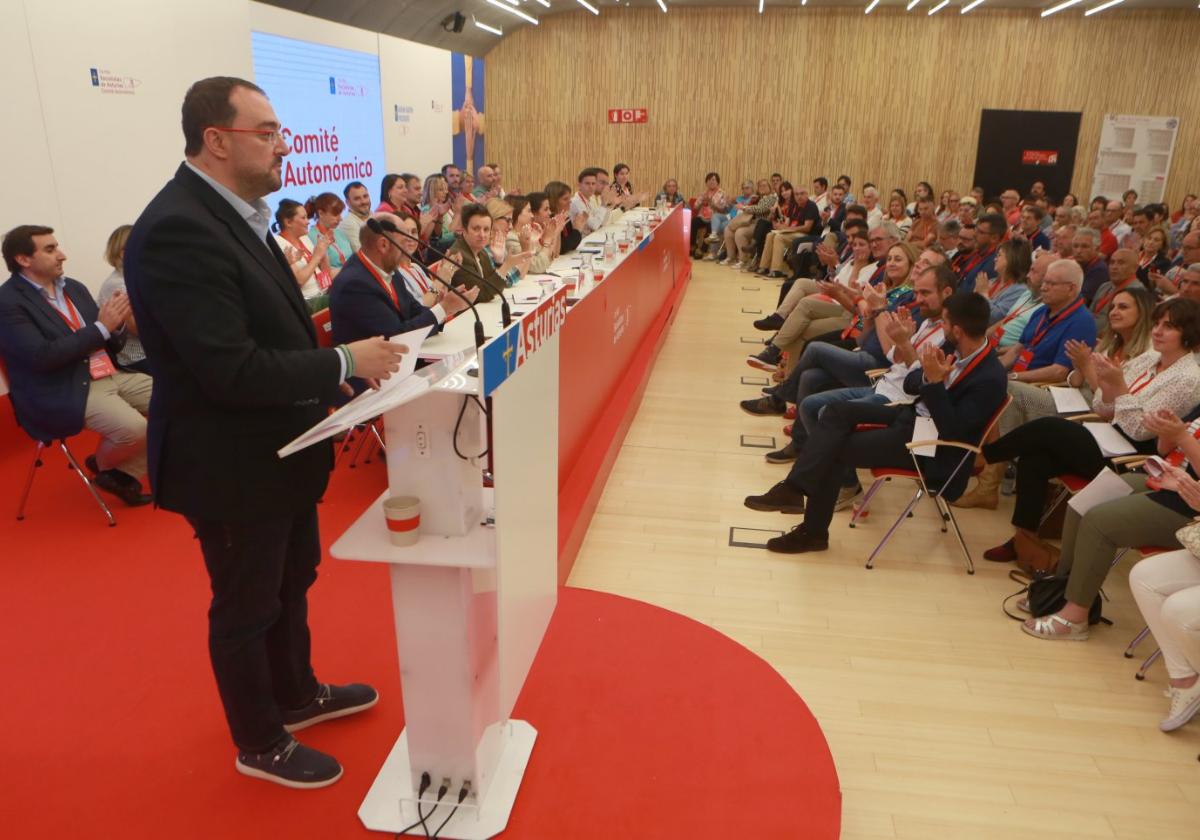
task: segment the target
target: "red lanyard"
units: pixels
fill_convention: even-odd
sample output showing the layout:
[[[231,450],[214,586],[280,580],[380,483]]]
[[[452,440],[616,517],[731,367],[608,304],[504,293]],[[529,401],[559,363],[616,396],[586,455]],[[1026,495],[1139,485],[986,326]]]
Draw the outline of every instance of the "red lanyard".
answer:
[[[1156,367],[1140,375],[1131,385],[1128,393],[1132,395],[1138,393],[1149,385],[1157,375]]]
[[[317,228],[319,233],[326,236],[329,241],[330,245],[338,255],[340,263],[345,263],[345,258],[344,254],[338,246],[337,246],[334,233],[325,231],[318,223]]]
[[[931,322],[932,326],[927,332],[924,332],[920,339],[913,344],[913,350],[916,351],[938,331],[941,329],[941,322],[940,320],[926,323],[928,326]]]
[[[289,240],[284,239],[290,243],[296,245],[303,253],[306,260],[311,262],[312,252],[305,243],[303,237],[298,237],[294,243]]]
[[[81,316],[67,295],[65,288],[62,291],[62,298],[70,314],[70,317],[57,308],[52,306],[54,310],[73,332],[77,331],[84,326]]]
[[[974,370],[993,350],[990,344],[983,349],[977,352],[975,356],[967,365],[958,376],[946,386],[947,390],[951,389],[959,384],[967,378]],[[953,360],[954,356],[949,357]]]
[[[1106,306],[1114,299],[1116,294],[1127,289],[1136,277],[1129,278],[1123,285],[1118,287],[1114,285],[1111,291],[1107,294],[1094,305],[1092,311],[1097,314],[1103,311]]]
[[[1038,345],[1050,329],[1079,309],[1084,303],[1083,298],[1078,298],[1074,303],[1052,318],[1044,317],[1042,325],[1035,333],[1029,345],[1026,349],[1030,350]]]
[[[420,289],[422,293],[427,293],[430,287],[426,280],[423,271],[414,264],[407,269],[401,266],[397,268],[404,276],[413,280]]]
[[[1158,254],[1151,254],[1147,256],[1139,259],[1139,267],[1144,268],[1148,266],[1154,261]]]
[[[1005,282],[1001,286],[1002,279],[999,276],[989,287],[987,296],[993,299],[1012,285],[1012,281]]]
[[[390,297],[397,311],[400,309],[397,294],[391,283],[384,279],[371,263],[360,251],[356,254],[363,265]]]
[[[967,276],[971,271],[975,269],[985,260],[994,253],[995,247],[984,252],[977,252],[975,259],[965,266],[961,271],[962,278]]]

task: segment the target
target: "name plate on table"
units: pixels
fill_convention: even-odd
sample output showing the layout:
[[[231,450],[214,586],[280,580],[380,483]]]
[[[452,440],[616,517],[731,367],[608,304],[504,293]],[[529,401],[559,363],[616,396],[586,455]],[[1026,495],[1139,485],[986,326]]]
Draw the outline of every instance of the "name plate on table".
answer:
[[[556,335],[565,320],[567,311],[567,293],[565,287],[557,290],[538,305],[535,309],[483,346],[481,353],[483,396],[488,397],[551,338]]]

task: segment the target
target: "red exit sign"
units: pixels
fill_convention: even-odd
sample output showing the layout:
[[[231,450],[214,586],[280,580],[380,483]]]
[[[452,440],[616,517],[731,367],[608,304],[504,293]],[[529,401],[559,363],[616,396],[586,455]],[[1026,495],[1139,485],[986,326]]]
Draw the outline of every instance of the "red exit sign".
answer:
[[[610,109],[607,111],[608,117],[608,122],[612,124],[635,123],[646,123],[648,114],[646,109],[642,108],[628,108],[626,109]]]

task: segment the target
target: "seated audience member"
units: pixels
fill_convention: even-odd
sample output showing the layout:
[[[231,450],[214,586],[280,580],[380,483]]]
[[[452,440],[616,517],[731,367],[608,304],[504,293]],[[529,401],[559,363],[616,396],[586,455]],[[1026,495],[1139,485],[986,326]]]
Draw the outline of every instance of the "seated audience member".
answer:
[[[954,351],[951,355],[927,343],[919,353],[921,367],[907,374],[903,391],[918,398],[913,404],[881,405],[857,402],[832,403],[822,410],[806,444],[786,478],[763,495],[746,497],[745,503],[750,509],[804,514],[804,521],[788,533],[767,542],[768,551],[797,553],[827,550],[829,527],[844,476],[852,469],[878,467],[913,468],[914,459],[906,445],[912,440],[917,416],[931,417],[942,440],[975,444],[1003,400],[1004,371],[986,338],[989,306],[981,295],[956,293],[945,301],[943,330]],[[970,470],[961,466],[963,451],[952,447],[938,447],[935,457],[916,456],[927,483],[949,499],[956,499],[966,485]],[[859,431],[860,425],[883,426]]]
[[[1200,305],[1187,301],[1166,301],[1155,308],[1150,350],[1120,366],[1093,352],[1091,358],[1099,388],[1092,401],[1094,411],[1109,422],[1138,451],[1149,455],[1154,449],[1155,429],[1145,421],[1161,409],[1176,415],[1188,412],[1200,402],[1200,370],[1193,354],[1200,345]],[[1049,482],[1058,475],[1071,474],[1091,480],[1108,464],[1094,436],[1083,425],[1061,417],[1043,417],[1027,423],[983,447],[984,458],[991,464],[1017,459],[1016,500],[1011,524],[1033,537],[1038,528],[1048,494]],[[1070,629],[1063,622],[1047,616],[1025,627],[1032,634],[1053,637]],[[1015,560],[1015,543],[1012,539],[984,554],[987,559],[999,561]],[[1086,634],[1086,612],[1096,594],[1077,602],[1068,587],[1068,600],[1084,604],[1083,630]],[[1077,624],[1081,619],[1069,616],[1066,623]]]
[[[1030,295],[1027,279],[1032,263],[1029,241],[1024,239],[1008,239],[1001,243],[996,252],[994,266],[997,275],[985,291],[990,303],[991,311],[990,323],[995,324],[1016,307],[1025,302]]]
[[[1052,240],[1053,253],[1061,258],[1068,259],[1074,259],[1074,240],[1075,234],[1079,226],[1072,223],[1062,225],[1056,230]]]
[[[780,187],[779,200],[772,214],[771,229],[766,232],[759,262],[758,274],[780,277],[785,276],[785,255],[792,241],[801,238],[812,241],[821,233],[821,213],[816,203],[810,200],[807,191],[803,189],[795,190],[786,180]]]
[[[344,214],[338,227],[349,243],[351,252],[356,251],[360,245],[359,236],[361,229],[371,212],[371,205],[369,191],[363,183],[358,181],[353,181],[346,186],[343,191],[346,207],[350,211]]]
[[[829,196],[828,179],[822,176],[818,176],[812,180],[811,190],[808,194],[816,205],[819,212],[823,217],[829,203]]]
[[[1133,210],[1132,219],[1130,223],[1131,231],[1119,241],[1119,247],[1129,248],[1135,251],[1142,251],[1142,240],[1151,226],[1150,219],[1153,211],[1146,207],[1138,207]]]
[[[914,247],[907,243],[889,262],[889,257],[897,245],[898,233],[894,225],[886,223],[868,234],[868,245],[872,256],[880,255],[874,265],[861,263],[861,250],[854,258],[857,268],[849,269],[843,278],[847,283],[818,283],[816,293],[802,299],[785,318],[780,330],[764,350],[748,357],[747,364],[769,372],[778,368],[784,350],[799,358],[806,342],[835,330],[845,333],[846,347],[855,346],[854,337],[862,331],[860,308],[869,289],[873,298],[881,292],[877,285],[882,283],[884,292],[898,301],[904,302],[908,275],[918,256]],[[851,287],[848,282],[852,276],[857,283],[863,277],[861,286]]]
[[[731,220],[743,206],[748,204],[757,197],[755,191],[755,184],[753,180],[747,179],[742,182],[740,194],[734,199],[734,207],[731,209],[730,218]],[[721,233],[723,236],[723,229]]]
[[[907,238],[912,226],[912,219],[905,210],[905,199],[902,191],[894,191],[889,199],[887,213],[884,220],[895,224],[901,232],[903,238]]]
[[[960,241],[961,224],[956,217],[950,217],[939,223],[937,231],[937,242],[942,249],[947,261],[953,264],[958,252]]]
[[[1091,310],[1096,321],[1098,335],[1107,322],[1107,313],[1115,294],[1128,288],[1137,281],[1138,258],[1136,253],[1129,249],[1117,249],[1110,259],[1108,267],[1109,279],[1098,288],[1090,306]]]
[[[1148,227],[1141,239],[1141,247],[1137,259],[1136,276],[1148,288],[1154,288],[1155,284],[1151,278],[1151,274],[1163,275],[1171,266],[1171,262],[1168,256],[1169,250],[1169,235],[1165,228],[1160,227]]]
[[[1187,267],[1195,263],[1200,263],[1200,231],[1185,234],[1180,241],[1180,248],[1168,269],[1164,272],[1157,272],[1152,268],[1147,273],[1152,288],[1165,295],[1173,295],[1179,291],[1180,279]]]
[[[769,181],[759,180],[757,188],[757,198],[753,201],[745,204],[734,219],[729,222],[725,228],[723,248],[727,257],[720,263],[738,269],[750,266],[753,258],[752,243],[756,222],[764,220],[768,220],[778,201],[778,195],[771,187]]]
[[[598,195],[597,174],[596,167],[582,169],[577,178],[578,189],[575,195],[570,201],[570,215],[572,219],[586,218],[580,231],[584,236],[604,226],[611,217],[616,198],[610,189],[605,196]]]
[[[845,199],[845,187],[839,183],[830,188],[828,195],[828,202],[823,210],[818,206],[820,213],[819,219],[824,230],[839,233],[848,213],[848,205]]]
[[[1154,299],[1142,288],[1128,288],[1117,293],[1109,309],[1111,317],[1101,332],[1095,349],[1080,341],[1070,340],[1065,343],[1065,352],[1073,367],[1065,377],[1066,384],[1080,389],[1086,399],[1091,401],[1099,389],[1097,369],[1092,356],[1104,359],[1119,367],[1144,353],[1149,345]],[[1019,422],[1057,416],[1058,412],[1052,393],[1048,389],[1010,383],[1009,391],[1014,397],[1014,419],[1002,417],[1001,432],[1016,428]],[[999,503],[999,487],[1006,468],[1006,463],[995,463],[985,467],[973,489],[954,502],[956,507],[996,509]]]
[[[691,255],[698,260],[704,255],[704,244],[711,233],[711,220],[715,214],[725,215],[731,204],[720,185],[720,175],[715,172],[710,172],[705,175],[705,187],[694,200],[690,236]]]
[[[821,294],[820,280],[841,280],[844,284],[856,287],[859,273],[870,259],[870,252],[866,248],[868,234],[865,220],[852,218],[844,225],[847,237],[844,246],[839,250],[822,242],[809,252],[810,256],[806,258],[790,251],[786,258],[792,266],[798,266],[795,275],[781,286],[780,302],[775,312],[765,318],[754,321],[756,329],[774,331],[780,329],[788,316],[800,302],[808,297]],[[852,241],[856,236],[863,241],[863,250],[856,255]],[[859,264],[854,269],[849,266],[857,260]]]
[[[1168,677],[1169,710],[1159,725],[1162,732],[1175,731],[1192,720],[1200,708],[1200,559],[1187,548],[1144,558],[1130,571],[1130,590],[1161,652]],[[1192,514],[1200,511],[1200,483],[1184,474],[1177,479],[1177,493]]]
[[[862,203],[867,211],[867,219],[869,227],[875,227],[881,224],[884,220],[884,214],[883,210],[879,205],[880,195],[877,187],[872,184],[868,183],[863,185],[862,196]]]
[[[281,200],[275,215],[274,234],[278,245],[288,263],[304,298],[313,309],[323,309],[324,297],[332,281],[327,252],[331,242],[319,235],[315,246],[310,246],[308,219],[304,206],[295,201],[286,198]]]
[[[333,343],[342,344],[378,336],[390,337],[425,326],[439,327],[447,317],[467,308],[467,304],[455,294],[434,291],[427,275],[412,263],[411,258],[418,244],[397,234],[392,237],[401,243],[400,247],[365,226],[361,232],[361,249],[349,258],[333,284],[330,295],[330,317]],[[400,230],[415,236],[416,222],[410,217],[402,218],[394,214],[377,213],[373,216],[387,230]],[[472,301],[478,296],[478,290],[459,286],[459,291]],[[414,295],[409,286],[410,279],[414,280],[422,295]],[[356,379],[356,390],[361,391],[366,383]],[[422,298],[433,301],[431,305],[424,305]]]
[[[1068,192],[1063,196],[1062,205],[1070,209],[1079,206],[1079,202],[1076,195]]]
[[[1020,195],[1015,189],[1006,189],[1001,193],[1000,200],[1001,205],[1000,210],[1005,219],[1006,227],[1011,228],[1016,227],[1019,223],[1021,209],[1020,204]]]
[[[951,190],[946,193],[946,198],[944,206],[939,210],[938,217],[938,221],[942,223],[952,220],[959,221],[959,212],[961,204],[961,195],[955,191]]]
[[[886,373],[871,384],[833,389],[810,394],[798,403],[796,422],[792,424],[791,443],[768,462],[777,463],[793,460],[804,448],[824,408],[833,403],[851,401],[878,404],[902,404],[914,402],[915,396],[905,393],[903,385],[909,372],[919,366],[919,353],[924,346],[941,346],[945,339],[942,312],[946,300],[955,292],[957,279],[953,271],[943,262],[924,269],[914,280],[914,298],[920,320],[918,325],[908,307],[880,314],[877,325],[886,358],[890,365]],[[834,510],[849,506],[862,489],[854,472],[850,470],[843,480],[843,491]]]
[[[319,241],[323,239],[327,242],[326,251],[330,274],[334,277],[353,252],[350,241],[340,227],[342,213],[345,208],[345,203],[333,193],[326,192],[310,198],[305,203],[304,207],[306,216],[315,223],[305,236],[311,250],[315,249]]]
[[[1103,259],[1107,260],[1120,244],[1107,225],[1103,222],[1104,216],[1103,211],[1092,210],[1086,215],[1085,224],[1077,224],[1077,228],[1086,227],[1096,230],[1100,238],[1100,244],[1098,248],[1098,253]]]
[[[685,203],[685,199],[679,191],[677,179],[671,178],[665,181],[661,190],[656,196],[656,204],[660,201],[664,202],[669,208]]]
[[[1028,204],[1020,210],[1019,230],[1020,236],[1027,240],[1032,251],[1043,250],[1051,250],[1051,240],[1044,231],[1042,223],[1046,216],[1046,212],[1035,204]]]
[[[1193,221],[1200,213],[1200,205],[1193,194],[1188,194],[1184,199],[1180,209],[1171,215],[1169,221],[1169,228],[1172,244],[1177,246],[1189,229]]]
[[[1056,259],[1047,269],[1041,287],[1043,308],[1030,318],[1018,342],[1000,353],[999,358],[1009,372],[1009,392],[1013,397],[1013,403],[1000,420],[1000,431],[1004,433],[1033,418],[1030,414],[1036,401],[1027,399],[1043,389],[1033,387],[1038,383],[1058,383],[1065,380],[1072,363],[1065,344],[1072,339],[1094,347],[1096,340],[1096,324],[1079,293],[1083,273],[1076,262]]]
[[[624,163],[618,163],[614,166],[613,173],[613,190],[622,200],[633,198],[637,199],[637,203],[645,199],[644,193],[640,198],[635,194],[630,178],[630,167]],[[632,206],[637,206],[636,203]]]
[[[476,169],[475,185],[471,193],[472,198],[475,202],[486,205],[487,201],[499,197],[499,190],[496,184],[496,174],[490,165],[485,164]]]
[[[380,202],[374,212],[384,212],[396,214],[400,214],[408,202],[408,195],[407,184],[402,176],[396,173],[388,173],[381,179],[380,194]]]
[[[474,190],[476,186],[475,176],[470,171],[463,171],[460,176],[459,190],[458,195],[462,197],[464,203],[470,203],[474,201]]]
[[[462,232],[447,255],[464,266],[453,273],[453,285],[469,288],[478,288],[478,302],[485,303],[491,300],[507,286],[506,278],[512,270],[526,268],[531,257],[527,254],[507,258],[498,266],[493,260],[489,246],[492,241],[492,219],[486,207],[476,204],[465,204],[462,213]],[[477,276],[484,278],[482,284]]]
[[[933,203],[934,199],[934,190],[931,184],[925,181],[919,181],[915,189],[913,201],[907,204],[905,210],[908,216],[915,219],[918,215],[918,204],[922,199],[926,199]],[[898,191],[902,195],[903,191]]]
[[[916,214],[906,239],[922,248],[929,246],[936,241],[938,224],[936,219],[935,208],[932,198],[921,198],[916,201]]]
[[[418,261],[420,247],[420,243],[403,235],[416,236],[417,224],[411,216],[400,217],[400,224],[396,225],[400,234],[393,234],[393,244],[398,252],[395,273],[399,274],[410,294],[425,307],[432,307],[440,300],[445,288],[443,284],[433,277],[428,269]]]
[[[97,294],[97,303],[102,308],[115,293],[127,294],[123,275],[124,251],[132,225],[121,225],[110,234],[105,251],[105,259],[114,269],[102,283]],[[124,370],[137,372],[149,375],[150,371],[146,356],[138,335],[134,316],[131,310],[124,323],[126,338],[123,346],[116,355],[117,366]]]
[[[853,205],[857,203],[856,199],[852,192],[852,181],[849,176],[843,174],[838,177],[835,184],[841,188],[843,192],[843,200],[847,206]]]
[[[1077,229],[1073,242],[1074,258],[1083,269],[1084,277],[1081,288],[1081,293],[1085,302],[1090,305],[1100,287],[1109,281],[1109,269],[1104,257],[1098,251],[1100,239],[1098,232],[1091,228],[1084,227]]]
[[[973,226],[977,220],[978,216],[978,200],[972,195],[967,195],[960,198],[959,221],[964,227],[969,225]]]
[[[529,215],[529,243],[531,247],[524,249],[533,251],[528,271],[535,274],[546,272],[553,261],[559,256],[562,240],[562,232],[567,223],[567,212],[552,214],[549,197],[543,192],[532,192],[527,197]]]
[[[405,204],[398,209],[400,217],[409,216],[418,220],[422,239],[427,241],[429,228],[431,227],[432,217],[422,218],[420,203],[422,184],[421,179],[417,175],[410,173],[404,173],[400,175],[405,185]]]
[[[1040,252],[1033,260],[1026,283],[1030,295],[1025,301],[1016,305],[993,326],[990,335],[997,345],[997,350],[1004,350],[1018,342],[1029,320],[1042,307],[1041,296],[1041,285],[1049,265],[1058,260],[1054,254],[1047,252]]]
[[[540,240],[542,232],[539,226],[534,223],[527,197],[510,193],[506,200],[510,208],[509,215],[511,220],[505,239],[505,258],[526,255],[529,260],[523,269],[517,269],[517,278],[524,277],[533,258],[542,248]]]
[[[1132,232],[1132,226],[1124,221],[1125,207],[1122,202],[1114,199],[1106,204],[1103,214],[1103,220],[1105,225],[1111,232],[1119,247],[1124,237]]]
[[[422,220],[428,220],[428,225],[422,223],[422,228],[425,232],[421,237],[431,248],[443,251],[452,245],[454,240],[453,224],[454,220],[452,203],[448,185],[444,177],[436,173],[426,178],[422,190],[419,210]],[[433,251],[429,251],[427,257],[430,262],[436,261],[437,257]]]
[[[102,436],[98,450],[85,460],[97,486],[131,506],[145,505],[152,498],[143,492],[141,478],[146,472],[146,421],[153,381],[146,374],[118,369],[113,357],[126,342],[131,311],[128,296],[117,290],[99,308],[84,284],[65,276],[63,265],[66,259],[50,227],[23,224],[5,234],[1,249],[11,276],[0,288],[0,354],[5,364],[14,413],[25,432],[43,442],[74,436],[86,427]]]
[[[513,207],[508,201],[496,198],[492,198],[487,201],[485,205],[492,220],[491,237],[488,249],[494,263],[500,265],[507,257],[509,252],[507,240],[513,226],[514,216]],[[506,286],[512,287],[520,278],[520,272],[515,269],[505,276]]]
[[[995,259],[998,246],[1006,231],[1003,216],[989,213],[979,219],[974,228],[974,249],[971,253],[960,258],[958,269],[960,280],[959,291],[973,291],[983,294],[996,276]]]
[[[574,251],[578,246],[584,234],[583,230],[586,225],[586,213],[581,213],[576,216],[570,216],[569,206],[572,196],[571,188],[564,182],[558,181],[552,181],[546,184],[545,191],[550,211],[555,216],[564,216],[566,220],[562,227],[559,248],[559,254],[565,254]]]
[[[452,163],[447,163],[441,168],[440,173],[447,183],[451,201],[461,194],[461,182],[462,174],[461,169]]]

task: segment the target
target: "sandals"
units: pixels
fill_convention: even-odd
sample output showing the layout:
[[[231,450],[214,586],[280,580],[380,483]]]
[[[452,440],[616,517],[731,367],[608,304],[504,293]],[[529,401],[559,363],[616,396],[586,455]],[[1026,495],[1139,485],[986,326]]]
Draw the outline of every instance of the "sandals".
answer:
[[[1063,640],[1086,641],[1089,636],[1089,628],[1086,622],[1075,623],[1067,620],[1056,614],[1033,618],[1022,623],[1021,628],[1027,634],[1046,640]]]

